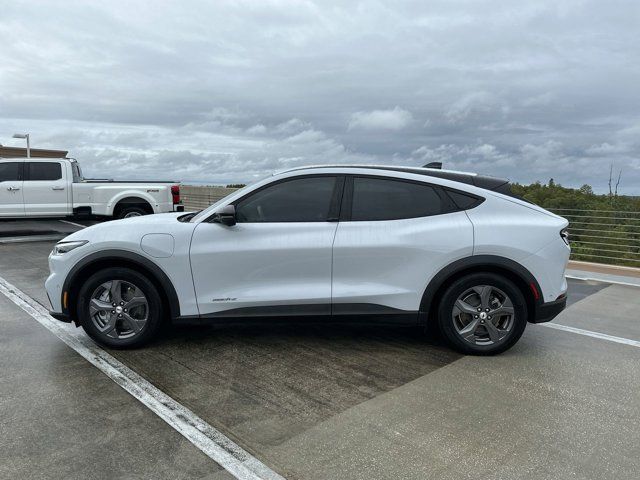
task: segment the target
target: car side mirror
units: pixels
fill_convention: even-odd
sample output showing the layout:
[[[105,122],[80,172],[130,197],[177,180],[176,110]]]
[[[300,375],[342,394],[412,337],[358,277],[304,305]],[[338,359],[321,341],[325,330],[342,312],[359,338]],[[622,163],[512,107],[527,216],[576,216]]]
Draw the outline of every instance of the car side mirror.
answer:
[[[236,218],[235,205],[227,205],[222,207],[219,211],[215,213],[211,221],[215,223],[220,223],[227,226],[233,226],[237,223]]]

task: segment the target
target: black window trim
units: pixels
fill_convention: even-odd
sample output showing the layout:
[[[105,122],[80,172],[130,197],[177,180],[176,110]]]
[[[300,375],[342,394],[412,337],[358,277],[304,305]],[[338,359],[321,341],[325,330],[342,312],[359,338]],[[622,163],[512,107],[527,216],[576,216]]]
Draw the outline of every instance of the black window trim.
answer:
[[[61,162],[51,162],[39,161],[32,159],[23,161],[23,175],[24,181],[42,182],[51,181],[59,181],[64,179],[64,175],[63,168]],[[57,164],[60,168],[60,178],[52,180],[32,180],[30,177],[30,170],[27,164],[36,164],[34,163],[47,164]]]
[[[20,182],[24,181],[24,170],[25,172],[24,166],[25,162],[23,161],[6,161],[1,163],[4,164],[17,163],[18,165],[18,178],[15,180],[0,180],[0,183],[5,182]]]
[[[340,216],[340,221],[350,222],[373,221],[393,221],[408,220],[418,218],[424,218],[467,210],[475,207],[482,203],[485,199],[469,192],[432,183],[418,180],[392,176],[382,175],[354,174],[346,174],[344,199]],[[439,213],[428,215],[395,219],[379,220],[352,220],[353,197],[354,185],[354,178],[372,178],[410,183],[432,187],[443,203],[443,210]],[[450,190],[471,197],[476,198],[477,201],[470,207],[466,209],[460,208],[450,196],[445,191]]]
[[[345,175],[336,173],[323,173],[319,174],[312,174],[298,175],[279,179],[268,183],[256,189],[251,191],[239,198],[228,204],[237,207],[238,204],[265,189],[278,184],[290,181],[307,178],[330,177],[334,177],[336,180],[333,191],[328,215],[326,219],[318,221],[296,222],[237,222],[240,223],[310,223],[335,222],[339,221],[341,213],[345,188]],[[214,213],[203,221],[210,223],[215,220],[216,214]]]
[[[469,207],[465,208],[459,206],[451,196],[447,194],[447,196],[455,207],[455,211],[462,211],[469,210],[475,208],[484,202],[486,198],[466,191],[450,187],[440,186],[440,187],[445,193],[452,192],[469,197],[475,200]]]
[[[342,222],[351,221],[352,214],[353,196],[353,185],[354,175],[346,175],[342,206],[340,213],[339,221]]]
[[[336,175],[336,182],[334,186],[334,191],[332,195],[328,217],[326,221],[329,222],[339,222],[341,213],[344,196],[345,184],[345,175]]]
[[[80,168],[77,162],[71,162],[72,174],[72,183],[80,183],[82,178]]]

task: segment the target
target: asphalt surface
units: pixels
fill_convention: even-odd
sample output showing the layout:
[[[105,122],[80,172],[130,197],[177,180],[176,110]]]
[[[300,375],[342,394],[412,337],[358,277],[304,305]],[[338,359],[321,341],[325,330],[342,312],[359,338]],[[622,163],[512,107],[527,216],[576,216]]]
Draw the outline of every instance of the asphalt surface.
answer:
[[[530,324],[519,343],[503,355],[487,358],[461,356],[413,329],[351,327],[328,328],[299,326],[195,327],[171,328],[149,349],[108,352],[286,478],[314,479],[535,478],[636,478],[640,465],[640,348]],[[234,478],[145,407],[0,294],[0,478]],[[640,296],[636,287],[570,280],[569,306],[554,323],[640,341]],[[47,272],[47,256],[55,240],[44,238],[52,231],[59,236],[80,228],[57,220],[0,222],[0,239],[20,239],[12,231],[38,230],[26,241],[0,243],[0,276],[47,306],[43,285]]]

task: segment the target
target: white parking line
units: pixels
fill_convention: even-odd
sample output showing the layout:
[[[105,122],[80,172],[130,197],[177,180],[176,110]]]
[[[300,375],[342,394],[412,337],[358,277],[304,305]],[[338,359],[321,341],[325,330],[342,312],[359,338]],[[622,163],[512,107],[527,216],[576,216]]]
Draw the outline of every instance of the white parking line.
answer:
[[[29,236],[7,237],[0,237],[0,244],[30,243],[41,242],[45,241],[60,240],[65,236],[62,234],[54,234],[52,235],[37,235]]]
[[[53,319],[44,307],[0,276],[0,292],[83,357],[162,419],[191,442],[195,446],[239,480],[285,480],[282,476],[272,470],[232,441],[221,432],[214,428],[188,409],[160,390],[91,341],[87,336],[70,326]]]
[[[598,278],[594,277],[586,277],[571,275],[565,275],[566,278],[571,279],[586,281],[590,281],[604,283],[616,284],[620,285],[636,287],[640,287],[640,283],[634,283],[615,280],[602,277]]]
[[[640,348],[640,341],[609,335],[606,334],[578,328],[554,323],[543,323],[539,325],[546,327],[569,332],[581,335],[600,339],[636,347]]]
[[[86,228],[86,225],[79,224],[71,221],[65,220],[59,220],[60,222],[68,224],[82,228]]]

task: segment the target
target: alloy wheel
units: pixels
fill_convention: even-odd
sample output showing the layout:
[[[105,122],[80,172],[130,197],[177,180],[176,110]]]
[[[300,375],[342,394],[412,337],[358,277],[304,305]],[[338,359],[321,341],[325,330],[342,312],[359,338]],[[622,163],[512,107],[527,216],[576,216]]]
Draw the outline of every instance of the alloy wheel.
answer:
[[[460,337],[467,342],[474,345],[495,345],[503,343],[508,337],[513,328],[515,319],[515,310],[512,300],[502,290],[490,285],[478,285],[468,289],[458,296],[452,311],[452,319],[455,330]]]
[[[122,280],[112,280],[102,284],[94,290],[89,303],[89,314],[92,322],[101,334],[114,339],[123,339],[135,337],[141,333],[145,326],[149,317],[149,303],[145,295],[140,288],[130,282]]]

